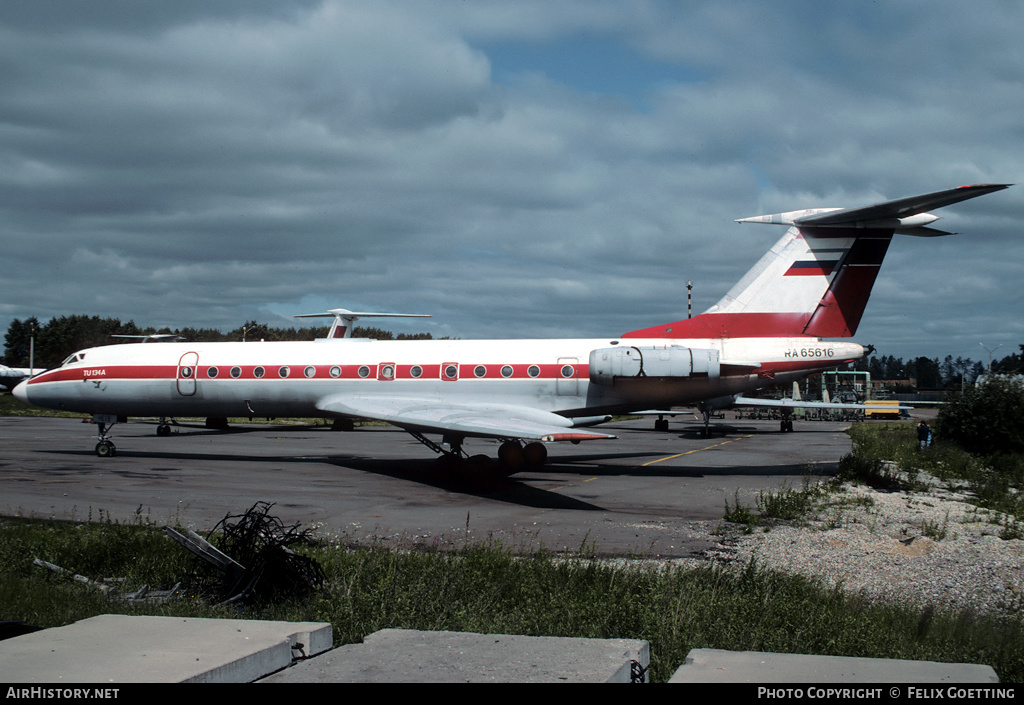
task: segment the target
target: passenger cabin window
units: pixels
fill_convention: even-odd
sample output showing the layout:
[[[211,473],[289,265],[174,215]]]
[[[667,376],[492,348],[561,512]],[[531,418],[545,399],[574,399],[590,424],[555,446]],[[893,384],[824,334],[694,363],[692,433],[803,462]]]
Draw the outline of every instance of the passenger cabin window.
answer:
[[[262,378],[265,374],[265,369],[261,366],[257,366],[254,370],[254,376],[257,378]]]
[[[508,365],[504,365],[501,369],[501,373],[502,377],[507,378],[511,377],[513,374],[513,370],[512,366]]]
[[[287,366],[281,366],[278,371],[279,377],[283,379],[287,378],[290,374],[290,368]]]
[[[219,373],[219,369],[215,366],[207,368],[207,377],[212,379],[217,377]]]
[[[532,378],[537,378],[540,374],[540,368],[536,365],[532,365],[527,369],[528,375]]]
[[[332,366],[329,371],[330,376],[333,378],[339,378],[341,375],[341,368],[338,366]]]

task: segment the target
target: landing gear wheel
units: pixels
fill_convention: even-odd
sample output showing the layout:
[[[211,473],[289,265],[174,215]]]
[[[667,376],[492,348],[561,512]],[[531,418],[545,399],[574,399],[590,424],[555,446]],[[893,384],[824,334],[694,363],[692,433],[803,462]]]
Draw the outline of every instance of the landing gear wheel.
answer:
[[[520,443],[513,441],[507,441],[502,443],[499,447],[497,455],[500,462],[509,468],[517,468],[523,463],[523,448]]]
[[[526,464],[539,466],[546,463],[548,454],[546,446],[538,442],[532,442],[523,447],[523,460]]]
[[[655,421],[654,427],[656,431],[663,432],[667,432],[669,429],[669,423],[667,419],[659,419]]]
[[[113,457],[116,453],[116,447],[112,442],[108,440],[98,442],[95,449],[97,456],[102,457]]]
[[[165,424],[157,425],[156,435],[162,437],[171,435],[171,429],[169,425]]]

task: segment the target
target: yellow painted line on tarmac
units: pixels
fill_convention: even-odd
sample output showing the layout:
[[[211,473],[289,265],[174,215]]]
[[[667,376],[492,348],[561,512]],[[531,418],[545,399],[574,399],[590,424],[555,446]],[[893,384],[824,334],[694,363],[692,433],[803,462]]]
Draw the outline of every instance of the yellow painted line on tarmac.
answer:
[[[753,437],[754,433],[749,435],[743,436],[725,441],[701,448],[699,448],[676,454],[653,460],[643,464],[642,467],[648,466],[676,458],[695,453],[708,450],[741,440]]]

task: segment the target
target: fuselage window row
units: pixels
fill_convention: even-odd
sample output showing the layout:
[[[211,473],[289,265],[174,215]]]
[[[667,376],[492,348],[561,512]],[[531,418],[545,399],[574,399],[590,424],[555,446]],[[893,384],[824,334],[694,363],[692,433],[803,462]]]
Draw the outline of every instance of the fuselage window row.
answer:
[[[398,378],[399,367],[393,363],[384,363],[377,366],[378,371],[377,379],[390,380]],[[447,363],[441,366],[441,379],[454,381],[460,378],[460,369],[468,366],[451,363]],[[474,378],[483,379],[493,375],[493,370],[485,365],[476,365],[472,367]],[[408,378],[419,379],[424,375],[424,368],[420,365],[414,365],[408,368]],[[564,378],[576,377],[576,368],[572,365],[567,364],[560,367],[559,374]],[[497,369],[500,376],[507,379],[513,377],[515,373],[513,366],[506,364]],[[373,372],[372,366],[360,365],[356,370],[356,374],[363,379],[370,378]],[[267,369],[263,366],[253,366],[251,370],[251,376],[259,380],[267,375]],[[310,365],[303,368],[303,376],[311,380],[318,377],[318,368]],[[526,374],[531,378],[541,377],[541,367],[534,364],[526,367]],[[208,379],[217,379],[221,373],[218,366],[205,367],[205,374]],[[329,377],[336,379],[342,377],[343,368],[336,365],[326,369]],[[281,366],[275,371],[280,379],[288,379],[291,375],[291,366]],[[233,365],[229,370],[230,378],[239,379],[243,377],[243,367]],[[192,368],[181,367],[179,375],[186,379],[194,374]]]

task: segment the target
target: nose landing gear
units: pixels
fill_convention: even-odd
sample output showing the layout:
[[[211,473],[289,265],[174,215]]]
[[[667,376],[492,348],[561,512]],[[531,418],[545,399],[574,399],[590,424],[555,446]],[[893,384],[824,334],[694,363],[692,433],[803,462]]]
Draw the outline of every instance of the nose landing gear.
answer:
[[[113,442],[109,440],[109,431],[117,423],[118,419],[117,415],[93,414],[93,421],[98,427],[98,442],[95,448],[96,455],[100,457],[113,457],[116,453],[116,447]]]

